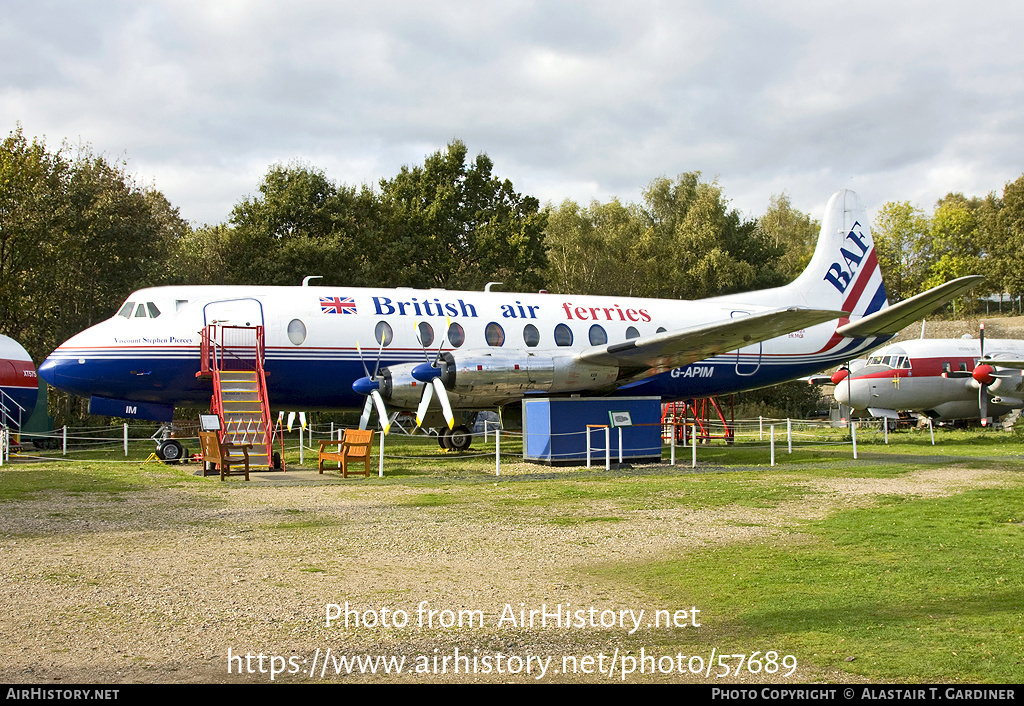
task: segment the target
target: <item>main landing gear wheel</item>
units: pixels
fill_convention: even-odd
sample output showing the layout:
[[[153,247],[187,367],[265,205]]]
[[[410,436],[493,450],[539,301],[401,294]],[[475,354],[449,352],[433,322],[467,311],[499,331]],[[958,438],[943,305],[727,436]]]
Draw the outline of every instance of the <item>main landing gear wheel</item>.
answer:
[[[439,445],[442,449],[461,452],[466,450],[471,446],[472,436],[470,431],[465,425],[459,425],[452,430],[442,429],[438,429],[438,441]]]
[[[447,434],[449,442],[449,448],[454,451],[464,451],[468,450],[471,444],[472,438],[470,430],[465,426],[460,426],[456,427]]]
[[[161,459],[170,463],[175,463],[181,461],[185,454],[185,450],[179,442],[172,439],[161,442],[157,449],[157,456]]]

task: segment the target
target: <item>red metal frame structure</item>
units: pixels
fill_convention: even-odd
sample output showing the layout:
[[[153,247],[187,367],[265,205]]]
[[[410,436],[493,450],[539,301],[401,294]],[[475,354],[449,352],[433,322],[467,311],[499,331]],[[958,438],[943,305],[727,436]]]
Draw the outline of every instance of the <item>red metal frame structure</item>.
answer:
[[[714,439],[722,439],[730,444],[734,442],[735,430],[733,397],[730,395],[730,417],[727,421],[721,406],[716,398],[712,397],[664,404],[662,410],[663,437],[667,440],[670,436],[673,421],[677,443],[686,443],[689,432],[690,425],[697,425],[697,438],[701,443]],[[712,409],[723,427],[721,433],[713,433],[711,422]]]
[[[277,430],[271,418],[264,366],[265,339],[263,326],[250,327],[210,324],[201,331],[201,369],[195,376],[213,378],[213,394],[211,398],[211,412],[217,414],[221,421],[220,440],[238,443],[249,443],[265,449],[267,466],[273,467],[273,445]],[[232,373],[254,374],[256,393],[258,398],[262,429],[242,429],[231,419],[224,417],[232,412],[225,407],[233,402],[224,398],[225,377],[230,380]],[[283,439],[279,439],[283,456]],[[283,457],[280,469],[284,470]],[[255,435],[262,438],[249,438]]]

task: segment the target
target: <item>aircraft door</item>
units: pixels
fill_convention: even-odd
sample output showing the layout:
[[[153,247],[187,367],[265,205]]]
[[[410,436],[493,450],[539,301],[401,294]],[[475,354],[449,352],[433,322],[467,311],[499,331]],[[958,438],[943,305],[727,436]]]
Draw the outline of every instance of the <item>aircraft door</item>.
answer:
[[[240,361],[251,360],[259,349],[254,327],[265,326],[262,304],[259,300],[248,298],[230,300],[214,301],[203,307],[204,322],[207,326],[214,325],[218,328],[217,340],[226,350],[230,349],[233,357]]]
[[[204,307],[204,321],[205,325],[216,324],[227,326],[253,327],[264,325],[262,304],[256,299],[246,298],[211,302]]]
[[[758,372],[761,362],[763,341],[758,343],[743,347],[739,349],[735,352],[735,357],[736,365],[735,370],[737,375],[742,376],[751,376]],[[749,316],[751,312],[741,311],[732,311],[730,317],[735,318]]]

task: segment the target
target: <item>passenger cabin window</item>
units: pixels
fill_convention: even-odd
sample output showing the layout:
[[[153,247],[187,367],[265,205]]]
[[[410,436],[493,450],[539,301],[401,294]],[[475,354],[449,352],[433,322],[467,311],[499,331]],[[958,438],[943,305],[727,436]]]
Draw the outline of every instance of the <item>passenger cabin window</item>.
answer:
[[[389,346],[393,338],[393,331],[391,325],[384,321],[379,321],[375,328],[375,335],[378,345],[385,346],[383,347]]]
[[[428,322],[420,322],[417,326],[418,336],[421,347],[427,347],[431,345],[434,339],[434,334],[432,328]]]
[[[504,345],[505,335],[503,329],[497,322],[490,322],[485,329],[485,338],[488,345],[495,347],[500,347]]]
[[[461,347],[465,341],[465,333],[463,327],[457,323],[453,323],[449,326],[448,333],[448,339],[451,345],[456,348]]]
[[[944,373],[948,373],[951,372],[951,364],[948,362],[943,362],[942,365],[942,369]]]
[[[608,339],[606,331],[599,324],[595,324],[590,327],[589,334],[589,340],[591,345],[602,345],[607,343]]]
[[[626,329],[626,340],[637,338],[640,336],[639,331],[635,327],[631,326]]]
[[[524,328],[523,335],[525,344],[529,347],[535,347],[539,345],[540,339],[539,329],[534,324],[527,324]]]
[[[565,324],[558,324],[555,329],[554,332],[555,341],[557,346],[571,346],[573,342],[573,335],[571,329]]]
[[[968,371],[967,370],[967,365],[965,362],[961,362],[960,364],[959,362],[959,371],[964,372]]]
[[[305,340],[307,333],[304,323],[298,319],[292,319],[287,326],[287,334],[290,341],[295,345],[301,345]]]

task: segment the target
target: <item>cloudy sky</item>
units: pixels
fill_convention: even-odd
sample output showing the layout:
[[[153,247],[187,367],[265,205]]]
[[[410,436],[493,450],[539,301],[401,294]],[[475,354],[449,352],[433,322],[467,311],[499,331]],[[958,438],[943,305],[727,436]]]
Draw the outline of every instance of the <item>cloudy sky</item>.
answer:
[[[110,159],[124,160],[139,182],[156,187],[194,224],[224,222],[234,204],[254,192],[270,164],[298,160],[321,169],[338,184],[374,184],[458,138],[474,153],[485,152],[516,189],[545,201],[637,200],[653,178],[697,170],[719,181],[732,205],[751,217],[763,213],[772,194],[787,192],[796,207],[817,217],[833,190],[852,187],[873,211],[889,200],[909,200],[927,210],[949,190],[981,196],[1024,174],[1024,3],[858,0],[617,2],[521,1],[428,2],[182,0],[111,2],[5,0],[0,20],[0,127],[5,135],[20,123],[26,136],[44,138],[50,149],[83,142]]]

